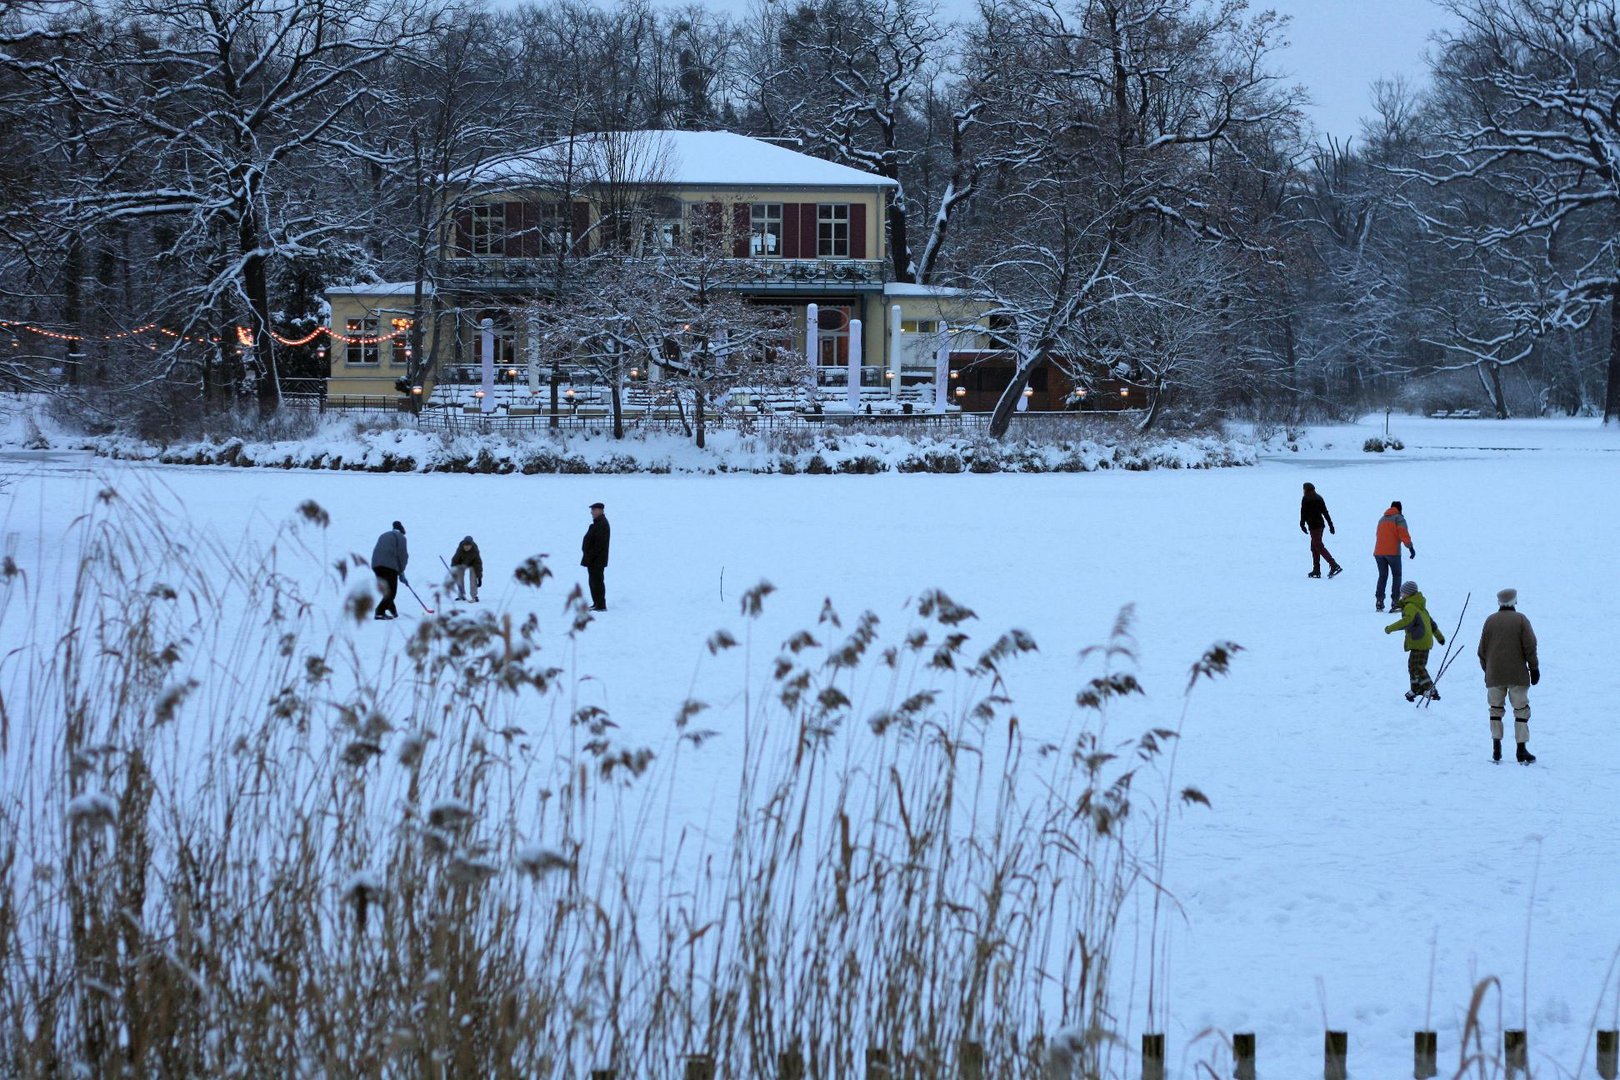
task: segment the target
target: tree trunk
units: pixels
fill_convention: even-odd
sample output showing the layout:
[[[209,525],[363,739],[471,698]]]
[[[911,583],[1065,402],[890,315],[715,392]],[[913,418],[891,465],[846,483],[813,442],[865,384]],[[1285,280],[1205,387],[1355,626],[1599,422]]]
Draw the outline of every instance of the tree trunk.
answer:
[[[1015,370],[1013,377],[997,402],[992,414],[988,433],[992,439],[1000,439],[1006,434],[1022,393],[1027,384],[1034,365],[1022,366]]]
[[[1603,420],[1604,425],[1620,421],[1620,283],[1616,283],[1611,289],[1611,332],[1609,356],[1607,365]]]
[[[1148,411],[1137,428],[1137,434],[1145,434],[1152,428],[1161,413],[1166,390],[1162,383],[1152,387]]]
[[[611,386],[611,403],[613,422],[613,434],[615,439],[622,440],[624,436],[624,431],[622,397],[622,382],[618,372]]]
[[[76,231],[70,234],[63,266],[64,305],[63,312],[70,333],[82,335],[82,279],[84,271],[84,256],[82,236]],[[78,339],[65,342],[66,349],[64,363],[65,382],[70,385],[78,385],[84,380],[81,368],[83,342]]]
[[[1505,392],[1501,381],[1500,364],[1493,361],[1482,361],[1476,368],[1480,379],[1498,419],[1509,419],[1509,414],[1505,400]]]
[[[267,265],[263,255],[254,253],[258,236],[250,215],[242,223],[240,237],[245,258],[242,271],[244,292],[248,301],[250,340],[258,370],[257,398],[262,413],[277,411],[281,403],[279,376],[276,366],[269,311]]]
[[[705,448],[705,395],[701,385],[695,388],[694,423],[696,434],[696,446],[700,449]]]

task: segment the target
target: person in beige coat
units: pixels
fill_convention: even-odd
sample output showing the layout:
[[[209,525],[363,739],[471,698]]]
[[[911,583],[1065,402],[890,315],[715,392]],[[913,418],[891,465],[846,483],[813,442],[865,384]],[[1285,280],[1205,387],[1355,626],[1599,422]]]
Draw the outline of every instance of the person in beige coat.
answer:
[[[1527,688],[1538,684],[1540,676],[1536,638],[1528,618],[1516,610],[1517,591],[1508,587],[1496,593],[1500,609],[1485,620],[1478,648],[1478,655],[1486,683],[1494,761],[1500,761],[1505,705],[1511,701],[1515,722],[1516,761],[1527,765],[1536,761],[1527,746],[1530,711]]]

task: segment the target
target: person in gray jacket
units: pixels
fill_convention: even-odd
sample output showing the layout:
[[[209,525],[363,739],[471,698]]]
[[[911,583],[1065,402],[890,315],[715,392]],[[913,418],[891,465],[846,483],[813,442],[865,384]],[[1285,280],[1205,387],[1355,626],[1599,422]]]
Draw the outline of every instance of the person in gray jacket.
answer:
[[[1527,765],[1536,761],[1527,746],[1530,711],[1528,687],[1538,684],[1540,676],[1536,638],[1528,618],[1516,610],[1516,590],[1507,588],[1496,593],[1500,609],[1485,620],[1478,648],[1478,656],[1486,682],[1494,761],[1500,761],[1506,703],[1511,702],[1515,720],[1516,761]]]
[[[382,595],[377,607],[374,618],[381,620],[397,618],[398,614],[395,604],[399,582],[406,579],[405,572],[408,562],[408,550],[404,526],[397,520],[392,522],[391,529],[380,536],[375,544],[370,562],[378,581]]]

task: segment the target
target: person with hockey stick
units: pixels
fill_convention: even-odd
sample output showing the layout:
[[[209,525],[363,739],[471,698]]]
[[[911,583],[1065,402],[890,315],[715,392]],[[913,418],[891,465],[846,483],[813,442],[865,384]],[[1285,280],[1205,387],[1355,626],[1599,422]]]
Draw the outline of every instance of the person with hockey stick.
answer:
[[[1411,558],[1415,559],[1415,551],[1399,501],[1393,501],[1381,517],[1377,526],[1374,553],[1378,569],[1378,577],[1375,591],[1376,611],[1384,611],[1385,580],[1393,575],[1389,593],[1391,610],[1396,608],[1402,583],[1401,547],[1405,546]]]
[[[469,599],[473,603],[478,603],[478,589],[482,586],[483,565],[479,549],[472,535],[467,535],[460,543],[448,563],[456,592],[456,600],[465,601]]]
[[[1516,610],[1516,589],[1505,588],[1496,593],[1500,609],[1485,620],[1477,652],[1486,683],[1493,761],[1500,761],[1505,705],[1511,701],[1515,723],[1516,760],[1526,766],[1537,760],[1527,747],[1530,711],[1527,688],[1538,684],[1540,676],[1536,637],[1527,617]]]
[[[1435,643],[1445,644],[1444,636],[1427,611],[1426,600],[1415,581],[1408,580],[1401,588],[1399,603],[1401,618],[1385,627],[1385,634],[1404,629],[1403,647],[1407,654],[1410,688],[1405,695],[1407,702],[1414,702],[1421,697],[1433,702],[1440,698],[1427,669],[1428,657]]]
[[[1329,579],[1335,576],[1343,570],[1322,542],[1324,524],[1329,534],[1337,534],[1323,497],[1317,493],[1314,484],[1307,482],[1303,484],[1303,494],[1300,513],[1300,529],[1309,536],[1313,567],[1307,576],[1311,578],[1322,578],[1321,561],[1325,557],[1329,565]]]
[[[374,617],[380,621],[399,617],[395,601],[397,596],[399,583],[405,580],[405,570],[408,563],[408,549],[404,527],[400,521],[392,521],[391,528],[379,537],[374,547],[370,562],[379,583],[381,595]]]

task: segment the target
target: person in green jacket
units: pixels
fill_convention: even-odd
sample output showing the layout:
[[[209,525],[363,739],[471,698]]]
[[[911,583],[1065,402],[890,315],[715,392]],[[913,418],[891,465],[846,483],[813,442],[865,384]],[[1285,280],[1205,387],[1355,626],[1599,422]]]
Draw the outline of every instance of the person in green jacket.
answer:
[[[1432,701],[1439,701],[1439,696],[1427,669],[1427,660],[1435,643],[1445,644],[1444,636],[1427,611],[1425,599],[1415,581],[1408,580],[1402,585],[1398,602],[1401,617],[1384,628],[1386,634],[1405,629],[1404,648],[1407,654],[1410,688],[1404,697],[1411,703],[1423,696]]]

